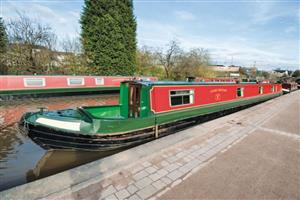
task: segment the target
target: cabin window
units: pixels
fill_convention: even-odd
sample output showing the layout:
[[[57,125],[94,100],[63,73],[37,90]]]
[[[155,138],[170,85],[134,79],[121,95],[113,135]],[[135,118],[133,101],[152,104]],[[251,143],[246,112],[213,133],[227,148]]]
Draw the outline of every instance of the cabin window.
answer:
[[[24,86],[27,87],[44,87],[45,85],[45,78],[24,78]]]
[[[95,78],[96,85],[104,85],[104,78]]]
[[[174,91],[170,91],[170,102],[171,106],[185,105],[189,104],[193,104],[194,100],[194,90],[172,90]]]
[[[263,94],[263,87],[261,86],[259,86],[259,94]]]
[[[237,97],[243,97],[244,95],[244,88],[237,88]]]
[[[67,81],[68,79],[68,84],[69,86],[76,85],[84,85],[84,79],[82,78],[68,78]]]

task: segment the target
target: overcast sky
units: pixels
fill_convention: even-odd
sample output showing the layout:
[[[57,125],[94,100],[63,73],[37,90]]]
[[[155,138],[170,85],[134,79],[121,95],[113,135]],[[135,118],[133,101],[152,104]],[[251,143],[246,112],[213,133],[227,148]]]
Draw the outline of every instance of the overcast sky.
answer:
[[[184,49],[197,48],[205,48],[209,50],[215,64],[221,64],[230,65],[231,63],[250,67],[256,62],[256,67],[267,70],[273,69],[278,67],[296,70],[299,66],[300,59],[299,44],[299,31],[300,9],[299,1],[211,1],[183,0],[179,1],[163,0],[134,0],[134,12],[137,19],[137,37],[139,46],[147,45],[154,47],[164,47],[171,39],[176,39]],[[83,5],[83,0],[0,0],[1,14],[5,21],[16,17],[16,11],[25,11],[30,17],[37,18],[40,22],[49,24],[55,31],[59,38],[79,36],[80,28],[79,20]]]

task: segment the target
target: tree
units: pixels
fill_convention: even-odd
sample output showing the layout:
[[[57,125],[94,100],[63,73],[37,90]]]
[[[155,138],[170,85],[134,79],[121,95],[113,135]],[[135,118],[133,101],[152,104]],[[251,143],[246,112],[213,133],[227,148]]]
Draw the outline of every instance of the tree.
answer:
[[[83,13],[80,20],[82,31],[81,36],[84,52],[88,59],[89,66],[94,74],[108,75],[133,75],[135,71],[136,65],[136,22],[133,13],[133,4],[132,0],[125,0],[121,1],[117,0],[85,0],[85,5],[83,9]]]
[[[137,75],[148,76],[154,76],[159,78],[160,79],[164,78],[164,69],[160,66],[159,66],[156,58],[156,54],[154,50],[154,49],[151,48],[146,46],[143,46],[143,47],[137,50],[136,62],[137,66],[137,72],[136,70]]]
[[[157,52],[157,56],[160,63],[164,68],[166,76],[167,79],[171,78],[171,75],[177,61],[178,61],[179,55],[182,51],[178,44],[175,40],[173,40],[167,45],[167,49],[165,52],[161,50],[162,51]]]
[[[187,52],[184,52],[180,54],[178,61],[173,71],[173,75],[175,80],[183,80],[187,78],[185,77],[202,77],[209,78],[215,76],[214,72],[208,67],[210,61],[210,57],[209,53],[206,49],[200,48],[194,48]]]
[[[0,16],[0,74],[5,74],[7,73],[6,58],[5,59],[6,55],[8,43],[8,40],[6,30],[3,19]]]
[[[300,70],[295,70],[292,75],[292,77],[300,77]]]
[[[56,43],[56,36],[52,30],[50,26],[42,24],[37,20],[32,19],[27,16],[23,13],[18,13],[18,18],[11,20],[8,24],[8,33],[10,42],[9,57],[9,63],[12,68],[12,73],[26,73],[30,74],[37,73],[49,73],[55,62],[54,50]]]
[[[266,79],[270,79],[270,77],[271,77],[269,72],[267,71],[262,71],[262,76]]]
[[[61,65],[64,66],[63,71],[64,72],[60,72],[64,74],[79,75],[84,75],[89,74],[89,70],[87,66],[86,65],[86,59],[84,55],[82,53],[82,49],[81,45],[80,38],[77,37],[73,38],[67,37],[61,42],[61,46],[64,52],[62,53],[63,55],[63,59]]]

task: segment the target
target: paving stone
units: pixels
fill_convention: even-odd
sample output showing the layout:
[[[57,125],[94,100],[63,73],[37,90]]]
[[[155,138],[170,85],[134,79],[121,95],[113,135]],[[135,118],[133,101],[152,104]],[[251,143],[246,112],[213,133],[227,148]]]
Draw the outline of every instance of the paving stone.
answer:
[[[141,179],[149,175],[148,174],[147,172],[143,170],[143,171],[138,172],[137,174],[133,175],[133,179],[136,180],[136,181]]]
[[[130,196],[128,200],[141,200],[141,199],[138,195],[134,194],[135,195]]]
[[[102,181],[101,182],[101,186],[104,188],[112,184],[112,180],[110,179],[106,179]]]
[[[180,166],[178,164],[174,163],[172,165],[171,163],[168,167],[167,165],[165,168],[162,169],[168,170],[166,171],[170,172],[178,168]]]
[[[146,177],[136,182],[135,185],[140,189],[141,189],[149,185],[153,182],[149,177]]]
[[[168,177],[174,181],[181,177],[184,173],[182,171],[178,170],[175,170],[173,171],[169,174],[166,176]]]
[[[118,191],[123,189],[127,186],[125,185],[115,185],[116,190]]]
[[[183,152],[180,152],[175,155],[177,156],[175,157],[180,158],[186,155],[187,154],[184,150]]]
[[[109,186],[102,191],[101,194],[101,198],[104,198],[116,192],[117,191],[113,185],[111,185]]]
[[[188,164],[187,164],[183,166],[182,166],[177,170],[179,170],[184,173],[187,173],[192,170],[193,166],[192,166]]]
[[[168,158],[167,157],[167,161],[171,163],[176,161],[176,160],[179,158],[174,155],[172,156]]]
[[[159,190],[163,189],[166,185],[163,181],[159,180],[158,180],[155,182],[151,184],[154,186]]]
[[[148,167],[152,165],[150,162],[147,161],[142,164],[144,167]]]
[[[165,167],[163,166],[168,166],[170,164],[166,161],[162,161],[161,164],[161,166]]]
[[[104,200],[118,200],[118,198],[113,194],[111,194],[111,195],[105,198]],[[102,197],[99,199],[104,199]]]
[[[190,161],[192,159],[188,157],[184,157],[183,159],[186,163]]]
[[[141,165],[137,165],[135,166],[131,169],[131,173],[134,174],[142,170],[143,169],[145,168]]]
[[[167,185],[173,182],[172,181],[170,178],[166,177],[162,177],[161,180]]]
[[[145,170],[150,174],[151,174],[157,171],[157,169],[151,166],[151,167],[146,168]]]
[[[129,185],[126,189],[127,189],[127,192],[128,190],[130,194],[134,194],[138,189],[134,184]]]
[[[130,196],[130,194],[126,189],[122,189],[124,190],[121,190],[114,194],[116,195],[118,199],[122,200],[125,199]]]
[[[157,171],[157,175],[158,173],[161,177],[166,175],[167,173],[168,175],[168,171],[164,169],[161,169]]]
[[[138,196],[142,198],[142,199],[146,199],[152,196],[158,191],[154,186],[150,185],[148,185],[148,186],[137,192]]]
[[[161,178],[162,176],[160,174],[156,173],[149,175],[149,178],[153,181],[155,181]]]

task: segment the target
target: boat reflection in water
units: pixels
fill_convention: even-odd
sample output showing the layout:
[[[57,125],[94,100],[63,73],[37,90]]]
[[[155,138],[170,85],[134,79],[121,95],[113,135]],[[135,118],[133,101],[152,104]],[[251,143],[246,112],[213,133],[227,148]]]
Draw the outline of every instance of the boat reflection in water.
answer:
[[[95,152],[79,151],[65,151],[55,150],[51,150],[46,152],[36,164],[34,168],[27,171],[26,178],[27,178],[27,182],[29,182],[42,178],[61,172],[81,165],[91,162],[95,160],[100,159],[113,154],[120,152],[120,150],[118,151]]]

